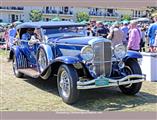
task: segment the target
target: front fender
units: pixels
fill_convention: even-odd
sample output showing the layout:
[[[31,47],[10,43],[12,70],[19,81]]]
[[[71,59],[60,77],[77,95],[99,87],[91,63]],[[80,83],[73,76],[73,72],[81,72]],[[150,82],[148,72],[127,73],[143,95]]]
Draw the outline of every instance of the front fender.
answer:
[[[45,73],[48,69],[49,68],[51,67],[52,74],[57,74],[59,68],[61,64],[68,64],[69,65],[70,64],[75,65],[79,65],[77,67],[81,66],[80,67],[82,68],[81,64],[78,63],[82,62],[76,57],[66,56],[62,56],[60,57],[56,57],[58,58],[54,59],[52,63],[48,65],[48,67],[42,72]]]
[[[131,59],[135,59],[142,58],[142,57],[141,53],[134,51],[128,50],[128,51],[124,59],[122,60],[125,61],[126,61],[131,58]]]

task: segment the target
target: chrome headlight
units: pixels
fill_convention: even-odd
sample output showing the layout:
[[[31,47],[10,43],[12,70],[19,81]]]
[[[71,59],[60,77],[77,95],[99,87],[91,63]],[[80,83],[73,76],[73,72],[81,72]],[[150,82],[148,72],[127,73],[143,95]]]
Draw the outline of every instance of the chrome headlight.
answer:
[[[93,48],[90,46],[86,46],[82,48],[81,53],[81,57],[82,57],[84,61],[89,61],[93,59],[94,55]]]
[[[116,58],[121,59],[125,57],[127,50],[126,52],[126,47],[124,45],[118,44],[120,45],[116,45],[114,49],[114,54]]]

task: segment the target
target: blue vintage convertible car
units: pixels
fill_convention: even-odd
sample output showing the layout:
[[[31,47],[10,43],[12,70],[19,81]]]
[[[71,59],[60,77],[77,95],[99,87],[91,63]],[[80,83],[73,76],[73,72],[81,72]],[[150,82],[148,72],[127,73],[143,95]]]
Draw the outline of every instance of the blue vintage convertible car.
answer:
[[[101,37],[85,37],[85,30],[86,26],[82,24],[72,22],[62,21],[57,22],[28,22],[17,26],[17,33],[18,37],[16,43],[12,48],[10,52],[10,58],[13,62],[13,70],[16,77],[23,77],[23,75],[27,75],[33,77],[33,78],[52,79],[53,75],[57,77],[57,83],[59,94],[62,98],[65,103],[70,104],[74,103],[78,100],[79,94],[80,89],[91,89],[104,87],[119,86],[120,90],[124,93],[130,95],[136,94],[140,90],[142,83],[145,79],[145,77],[142,73],[140,67],[137,60],[142,58],[141,53],[131,51],[127,51],[125,46],[121,45],[118,45],[113,48],[110,40],[105,39]],[[27,29],[32,29],[30,30],[39,29],[40,31],[40,35],[42,39],[40,42],[36,42],[32,44],[29,40],[22,40],[22,34],[26,33]]]

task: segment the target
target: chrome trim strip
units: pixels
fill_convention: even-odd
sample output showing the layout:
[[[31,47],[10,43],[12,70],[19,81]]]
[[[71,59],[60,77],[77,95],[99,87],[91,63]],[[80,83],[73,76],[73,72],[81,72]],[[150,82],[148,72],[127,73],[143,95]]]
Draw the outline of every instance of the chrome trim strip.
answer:
[[[87,45],[74,44],[61,43],[53,43],[56,45],[62,45],[75,46],[79,46],[83,47]]]
[[[122,82],[128,79],[135,78],[141,79],[145,79],[147,77],[144,75],[135,74],[133,75],[129,75],[123,78],[119,79],[114,79],[106,78],[109,79],[109,82],[112,83]],[[78,81],[77,84],[79,86],[84,86],[92,84],[94,84],[96,79],[93,79],[93,80],[82,82]],[[104,76],[99,76],[102,77]],[[130,81],[130,80],[129,79],[129,81]],[[134,80],[133,79],[133,81],[134,81]]]
[[[89,41],[88,40],[88,44],[93,46],[95,44],[102,42],[111,42],[111,40],[106,39],[102,37],[98,37],[94,38]]]
[[[84,86],[77,86],[77,89],[92,89],[97,88],[110,87],[116,86],[129,84],[142,82],[145,80],[141,79],[137,79],[139,80],[127,81],[121,82],[117,83],[119,82],[115,83],[110,83],[109,85],[101,86],[92,85]]]
[[[22,63],[21,67],[23,68],[23,55],[21,55],[21,65]]]
[[[99,62],[95,61],[91,63],[104,63],[113,62],[111,61],[97,61]]]

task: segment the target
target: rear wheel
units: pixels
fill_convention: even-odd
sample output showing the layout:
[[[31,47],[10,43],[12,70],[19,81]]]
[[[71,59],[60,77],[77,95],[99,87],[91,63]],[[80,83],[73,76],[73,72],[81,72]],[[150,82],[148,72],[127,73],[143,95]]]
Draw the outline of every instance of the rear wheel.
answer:
[[[63,101],[68,104],[72,104],[76,102],[79,96],[79,90],[77,88],[78,75],[77,72],[72,65],[63,65],[65,64],[61,65],[58,71],[57,82],[57,83],[59,94],[62,98]]]
[[[126,62],[126,66],[124,67],[123,71],[126,75],[137,74],[142,74],[141,69],[137,61],[134,60],[130,60]],[[140,83],[134,83],[126,85],[123,85],[119,86],[120,90],[125,94],[129,95],[133,95],[137,93],[138,93],[141,88],[142,84],[142,82],[138,82]]]
[[[19,72],[17,68],[17,63],[15,55],[13,57],[12,63],[14,75],[19,78],[23,77],[24,74]]]

